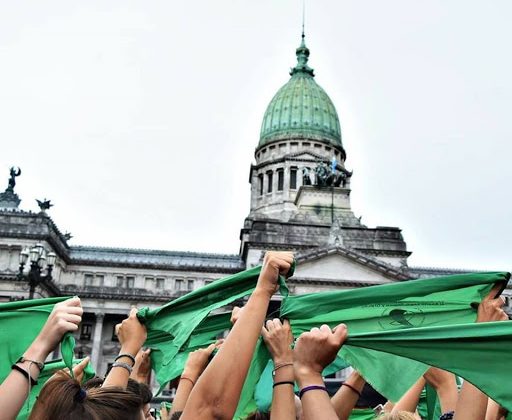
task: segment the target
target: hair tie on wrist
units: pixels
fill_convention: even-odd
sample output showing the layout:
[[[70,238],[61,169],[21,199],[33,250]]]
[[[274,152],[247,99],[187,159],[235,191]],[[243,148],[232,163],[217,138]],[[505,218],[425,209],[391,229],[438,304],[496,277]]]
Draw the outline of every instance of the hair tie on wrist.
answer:
[[[116,357],[114,361],[118,361],[117,360],[124,357],[130,359],[132,361],[133,365],[134,366],[136,362],[135,356],[132,355],[127,353],[121,353]]]
[[[187,380],[191,382],[194,387],[195,385],[195,381],[190,378],[189,378],[185,376],[181,376],[180,379],[181,380]]]
[[[82,388],[81,387],[75,396],[75,400],[80,403],[82,403],[85,399],[87,395],[87,393],[85,389]]]
[[[307,386],[302,389],[299,393],[299,397],[301,400],[303,396],[306,392],[314,390],[321,390],[327,392],[327,390],[325,386],[315,385],[310,385],[312,386]]]
[[[351,385],[346,383],[342,383],[341,387],[342,386],[345,386],[352,390],[355,393],[360,397],[361,397],[361,392],[356,389],[356,388]]]
[[[288,384],[293,386],[296,384],[292,381],[280,381],[282,382],[277,382],[273,384],[273,388],[277,387],[276,386]]]

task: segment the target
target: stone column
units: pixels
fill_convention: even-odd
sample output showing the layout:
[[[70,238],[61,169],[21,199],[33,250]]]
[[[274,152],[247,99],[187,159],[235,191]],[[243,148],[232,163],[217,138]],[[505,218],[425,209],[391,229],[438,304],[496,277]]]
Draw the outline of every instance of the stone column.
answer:
[[[94,329],[92,350],[91,359],[92,364],[96,372],[98,371],[100,364],[102,344],[102,334],[104,317],[104,313],[96,313],[96,323]]]

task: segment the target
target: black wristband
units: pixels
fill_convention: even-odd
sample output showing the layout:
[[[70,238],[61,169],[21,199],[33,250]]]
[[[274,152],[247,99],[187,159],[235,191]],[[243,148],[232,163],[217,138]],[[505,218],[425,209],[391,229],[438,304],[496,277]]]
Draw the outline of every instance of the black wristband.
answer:
[[[132,361],[133,365],[134,366],[136,362],[135,359],[135,357],[130,354],[126,353],[121,353],[123,354],[119,354],[115,359],[115,361],[116,361],[121,358],[124,357],[128,358]]]
[[[38,382],[32,378],[30,374],[24,369],[15,364],[11,366],[11,369],[15,370],[21,373],[30,383],[32,387],[38,384]]]
[[[273,384],[273,388],[275,388],[277,386],[287,384],[294,386],[296,384],[292,381],[280,381],[282,382],[277,382]]]

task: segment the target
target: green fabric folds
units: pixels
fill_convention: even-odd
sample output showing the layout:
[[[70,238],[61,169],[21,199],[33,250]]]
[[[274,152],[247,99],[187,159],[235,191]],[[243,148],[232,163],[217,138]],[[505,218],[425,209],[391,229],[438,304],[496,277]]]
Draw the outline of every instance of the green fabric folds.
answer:
[[[512,395],[506,384],[512,373],[512,364],[508,363],[512,346],[512,322],[489,322],[468,324],[406,329],[402,330],[363,333],[350,335],[344,347],[353,347],[371,349],[396,355],[450,371],[470,382],[511,412],[512,410]]]
[[[4,380],[11,371],[11,367],[16,361],[24,353],[40,332],[53,308],[55,304],[70,298],[68,297],[51,298],[30,300],[25,300],[0,304],[0,383]]]
[[[138,317],[147,327],[148,336],[145,345],[152,349],[151,355],[152,365],[156,372],[156,379],[162,387],[171,380],[178,376],[180,370],[176,366],[182,366],[190,349],[187,348],[193,343],[191,337],[194,332],[208,316],[212,312],[252,293],[256,285],[261,269],[261,265],[216,281],[179,298],[157,309],[142,308],[138,313]],[[280,278],[281,294],[286,296],[288,292],[283,278]],[[215,334],[208,332],[209,337],[200,347],[207,345]],[[201,342],[200,336],[194,341]]]
[[[501,282],[504,288],[510,277],[509,273],[492,272],[486,273],[467,274],[401,282],[344,291],[334,291],[289,297],[285,299],[281,308],[281,316],[290,320],[294,336],[322,324],[327,324],[333,327],[342,322],[346,324],[351,337],[360,333],[414,329],[432,326],[471,323],[476,320],[476,307],[489,292],[495,283]],[[340,354],[346,361],[360,372],[375,389],[392,401],[397,401],[429,367],[423,363],[394,355],[378,349],[344,346]]]
[[[57,360],[46,363],[44,369],[39,376],[37,385],[31,388],[31,391],[29,397],[17,417],[17,420],[23,420],[28,419],[31,409],[32,409],[41,390],[50,377],[57,372],[68,367],[69,369],[69,362],[67,363],[62,360]],[[84,376],[82,383],[94,377],[95,373],[93,368],[90,363],[89,363],[84,370]],[[72,366],[79,363],[84,359],[75,359],[71,361]]]

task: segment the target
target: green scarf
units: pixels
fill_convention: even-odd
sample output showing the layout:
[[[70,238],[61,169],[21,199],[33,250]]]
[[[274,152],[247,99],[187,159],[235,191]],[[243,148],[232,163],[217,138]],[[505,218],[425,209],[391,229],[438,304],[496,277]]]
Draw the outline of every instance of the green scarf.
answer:
[[[512,396],[506,384],[512,373],[512,364],[507,363],[512,347],[512,322],[489,322],[480,323],[414,328],[400,330],[350,334],[343,348],[358,349],[369,349],[391,354],[449,371],[465,379],[481,390],[508,410],[512,412]]]
[[[0,383],[4,380],[11,371],[11,367],[23,354],[38,335],[46,322],[55,304],[70,298],[68,297],[51,298],[30,300],[25,300],[0,304],[0,343],[3,343],[0,347]]]
[[[346,324],[351,337],[360,333],[368,333],[393,330],[402,331],[430,326],[472,323],[476,320],[476,308],[496,282],[502,282],[504,288],[510,277],[509,273],[487,273],[467,274],[401,282],[350,290],[334,291],[298,296],[291,296],[284,300],[281,310],[281,316],[290,320],[294,337],[320,324],[327,324],[333,327],[342,322]],[[347,362],[360,372],[375,389],[389,399],[396,402],[417,380],[428,369],[427,365],[375,349],[344,346],[340,354]]]
[[[152,310],[146,307],[139,310],[138,317],[146,326],[148,335],[145,345],[152,349],[151,356],[152,365],[161,388],[171,380],[178,376],[186,360],[186,356],[191,350],[187,348],[192,344],[197,348],[207,346],[215,335],[229,328],[224,319],[210,322],[219,322],[222,330],[216,329],[212,326],[206,327],[209,331],[205,335],[200,335],[194,340],[190,339],[193,333],[209,315],[213,311],[251,294],[255,287],[261,270],[261,265],[216,281],[179,298],[159,308]],[[287,296],[288,292],[284,278],[280,277],[280,291],[283,296]],[[200,342],[205,336],[207,340]]]

